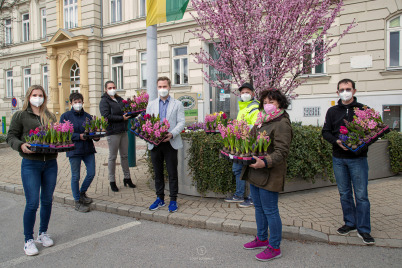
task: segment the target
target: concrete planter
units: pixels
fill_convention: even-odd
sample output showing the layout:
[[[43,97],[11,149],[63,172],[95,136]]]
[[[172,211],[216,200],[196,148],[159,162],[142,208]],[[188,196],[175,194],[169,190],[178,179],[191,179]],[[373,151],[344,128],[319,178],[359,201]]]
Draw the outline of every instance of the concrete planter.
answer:
[[[369,171],[369,180],[389,177],[395,175],[391,170],[388,152],[388,140],[379,140],[370,146],[368,155]],[[183,148],[178,151],[178,166],[179,188],[179,193],[192,196],[201,196],[201,195],[193,184],[194,183],[188,167],[187,152],[191,145],[191,141],[187,139],[183,139]],[[304,180],[300,178],[296,178],[286,182],[284,192],[291,192],[312,189],[336,185],[336,183],[332,183],[328,180],[321,180],[318,175],[314,183]],[[203,196],[207,197],[224,198],[226,195],[214,193],[215,192],[208,192]]]

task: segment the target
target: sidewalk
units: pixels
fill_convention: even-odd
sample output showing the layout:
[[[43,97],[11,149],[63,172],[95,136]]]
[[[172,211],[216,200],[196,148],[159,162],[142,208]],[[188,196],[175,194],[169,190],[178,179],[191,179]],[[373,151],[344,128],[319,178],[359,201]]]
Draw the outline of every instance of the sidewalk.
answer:
[[[107,165],[108,151],[105,138],[97,143],[96,166],[96,176],[87,193],[91,197],[95,199],[91,209],[147,220],[198,228],[202,228],[255,235],[256,227],[253,208],[240,208],[235,204],[227,203],[220,199],[195,197],[180,195],[178,199],[179,210],[175,213],[169,213],[166,207],[154,212],[148,210],[149,205],[156,199],[155,192],[149,188],[147,169],[143,156],[146,148],[145,143],[137,138],[137,166],[131,169],[132,180],[138,187],[133,189],[123,187],[123,175],[120,165],[116,168],[116,181],[120,191],[116,193],[111,191],[109,186]],[[334,244],[347,244],[364,245],[354,232],[348,236],[337,235],[336,231],[343,223],[338,191],[336,187],[327,187],[319,189],[285,194],[281,194],[279,200],[279,207],[283,225],[283,237],[289,239],[295,239],[316,241]],[[376,240],[376,246],[402,247],[402,175],[391,178],[369,181],[369,196],[371,204],[371,215],[372,235]],[[0,149],[0,169],[2,173],[0,180],[0,190],[23,195],[23,190],[20,175],[20,168],[21,158],[17,152],[8,147]],[[72,205],[73,201],[70,185],[71,174],[69,162],[64,153],[60,153],[58,159],[58,175],[57,184],[54,196],[54,201]],[[82,166],[82,180],[85,173],[85,166]]]

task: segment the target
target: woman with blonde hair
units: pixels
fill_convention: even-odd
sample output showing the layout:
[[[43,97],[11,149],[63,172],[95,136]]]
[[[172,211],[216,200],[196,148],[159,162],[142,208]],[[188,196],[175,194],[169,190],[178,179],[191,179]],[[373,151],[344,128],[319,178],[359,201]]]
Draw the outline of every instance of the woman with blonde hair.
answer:
[[[50,122],[56,122],[56,118],[47,108],[47,96],[42,86],[38,85],[32,85],[26,93],[24,103],[22,110],[15,113],[12,118],[7,138],[7,143],[22,156],[21,169],[21,176],[26,200],[26,204],[23,219],[25,241],[24,250],[27,255],[35,255],[39,252],[34,242],[42,243],[45,248],[53,245],[53,241],[47,233],[48,225],[51,213],[53,193],[56,185],[57,171],[57,153],[51,154],[47,154],[35,153],[30,150],[30,145],[26,143],[24,137],[28,136],[30,130],[38,127],[42,125],[46,125]],[[41,204],[40,213],[40,219],[39,234],[35,242],[33,237],[36,214],[39,204],[39,199]]]

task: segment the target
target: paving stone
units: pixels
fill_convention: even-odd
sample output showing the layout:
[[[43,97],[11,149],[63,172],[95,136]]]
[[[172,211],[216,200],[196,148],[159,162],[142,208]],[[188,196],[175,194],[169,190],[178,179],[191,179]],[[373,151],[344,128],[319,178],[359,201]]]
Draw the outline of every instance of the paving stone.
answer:
[[[117,210],[117,214],[123,216],[128,216],[129,213],[128,212],[130,208],[131,210],[132,206],[128,205],[122,205],[118,207]]]
[[[203,229],[206,228],[206,221],[207,221],[209,217],[207,216],[198,215],[194,215],[189,219],[188,226],[191,227],[195,228],[199,228]]]
[[[171,213],[171,214],[168,218],[168,223],[171,224],[179,225],[184,226],[188,226],[189,224],[189,219],[194,215],[188,214],[187,214],[179,212],[174,212],[176,213]]]
[[[302,239],[319,242],[328,242],[328,235],[314,230],[302,227],[300,227],[300,238]]]
[[[106,212],[110,213],[117,214],[117,210],[120,205],[121,207],[121,204],[117,203],[111,203],[109,204],[108,204],[106,208]]]
[[[289,226],[282,226],[282,237],[288,239],[299,239],[299,228],[301,227]]]
[[[389,247],[398,248],[402,248],[402,240],[398,239],[383,239],[379,238],[378,240],[376,237],[375,242],[376,242],[375,245],[378,246]]]
[[[153,215],[155,211],[151,211],[148,209],[143,209],[145,210],[141,210],[140,213],[140,219],[148,220],[152,221],[153,219]]]
[[[168,218],[171,213],[167,210],[163,210],[159,209],[160,210],[156,210],[153,214],[153,220],[157,222],[166,223],[168,222]]]
[[[348,244],[357,245],[365,245],[362,240],[361,238],[357,237],[346,236],[346,237]]]
[[[226,219],[222,224],[222,231],[233,232],[239,232],[240,226],[240,225],[242,222],[243,221],[228,219]]]
[[[348,244],[348,242],[345,236],[335,235],[329,235],[329,242],[331,243]]]
[[[226,219],[221,218],[211,217],[206,221],[206,228],[208,229],[220,231],[222,230],[222,225],[225,220]]]
[[[71,196],[66,196],[64,199],[64,203],[68,205],[74,205],[75,203],[75,202],[74,198],[70,195]]]
[[[240,228],[239,232],[245,234],[254,235],[254,237],[257,233],[257,227],[256,222],[252,222],[242,221],[241,225],[240,223]]]
[[[63,193],[57,193],[55,192],[53,196],[53,201],[64,204],[65,202],[65,197],[69,196],[68,195]]]
[[[102,202],[97,202],[96,205],[96,210],[105,212],[108,204],[110,204],[110,202],[106,201],[100,201]]]
[[[6,185],[4,189],[5,189],[6,192],[14,193],[15,186],[10,185]]]

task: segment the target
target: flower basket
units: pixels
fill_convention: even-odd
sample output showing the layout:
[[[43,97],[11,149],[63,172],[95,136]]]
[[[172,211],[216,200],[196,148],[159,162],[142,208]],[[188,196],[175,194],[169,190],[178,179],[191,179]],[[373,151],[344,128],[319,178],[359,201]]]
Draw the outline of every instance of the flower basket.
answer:
[[[101,133],[103,132],[99,133],[101,134],[92,133],[86,134],[83,135],[84,138],[89,139],[94,139],[101,138],[106,136],[106,132]]]

